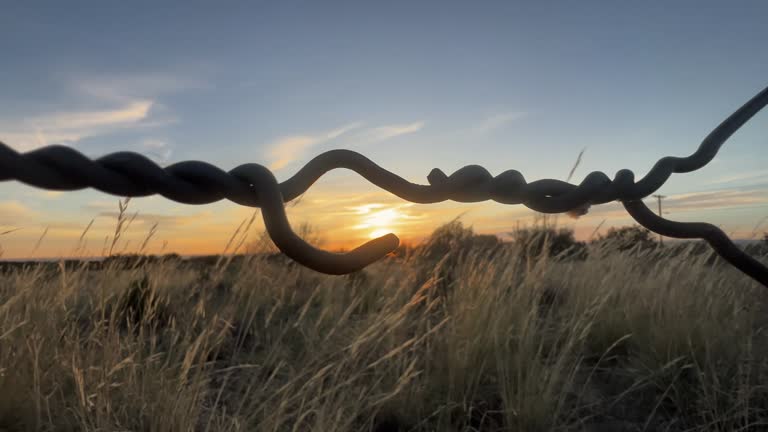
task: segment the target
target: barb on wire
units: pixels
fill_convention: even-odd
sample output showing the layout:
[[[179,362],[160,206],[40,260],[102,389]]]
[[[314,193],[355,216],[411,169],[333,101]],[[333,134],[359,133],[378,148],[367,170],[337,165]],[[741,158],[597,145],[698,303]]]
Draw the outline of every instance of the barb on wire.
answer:
[[[434,203],[450,200],[464,203],[491,200],[504,204],[521,204],[543,213],[583,212],[587,207],[618,200],[624,203],[628,211],[641,225],[670,237],[703,237],[730,262],[766,286],[768,280],[744,269],[763,265],[756,261],[747,266],[741,264],[746,258],[732,252],[733,244],[724,233],[712,234],[712,227],[705,230],[649,217],[643,211],[641,200],[658,190],[673,173],[687,173],[703,167],[713,159],[725,141],[768,103],[767,87],[726,119],[703,140],[696,152],[686,157],[665,157],[659,160],[643,178],[635,182],[633,171],[620,169],[612,180],[602,171],[591,172],[579,185],[553,179],[543,179],[528,183],[520,172],[508,169],[495,177],[480,165],[466,166],[449,175],[436,168],[429,173],[427,185],[415,184],[381,167],[361,154],[347,150],[332,150],[318,155],[285,182],[278,183],[271,171],[259,164],[243,164],[228,172],[206,162],[184,161],[162,168],[144,156],[133,152],[117,152],[92,160],[71,148],[59,145],[48,146],[22,154],[0,142],[0,181],[16,180],[40,188],[64,191],[92,188],[110,194],[127,197],[137,197],[158,194],[168,199],[187,204],[206,204],[225,199],[247,206],[260,207],[268,233],[280,250],[299,263],[322,273],[343,274],[358,270],[392,252],[400,242],[393,233],[377,238],[347,253],[339,254],[317,249],[305,242],[292,231],[283,205],[303,194],[324,174],[334,169],[344,168],[354,171],[373,184],[405,200],[417,203]]]

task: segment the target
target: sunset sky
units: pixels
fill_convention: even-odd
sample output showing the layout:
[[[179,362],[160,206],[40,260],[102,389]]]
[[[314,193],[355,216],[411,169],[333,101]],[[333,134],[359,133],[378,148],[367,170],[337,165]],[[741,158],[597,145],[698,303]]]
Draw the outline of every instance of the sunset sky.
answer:
[[[413,182],[424,183],[432,167],[449,173],[467,164],[481,164],[494,174],[516,168],[530,181],[543,178],[565,179],[581,149],[587,150],[571,182],[579,183],[589,171],[600,170],[610,175],[625,167],[642,177],[659,157],[690,155],[712,128],[768,84],[768,1],[590,2],[291,2],[31,2],[5,2],[0,19],[0,140],[21,152],[56,143],[68,145],[93,158],[123,149],[143,153],[162,165],[185,160],[204,160],[227,170],[247,161],[270,166],[279,180],[285,180],[316,154],[338,147],[357,151]],[[415,242],[437,226],[459,216],[477,232],[502,234],[533,221],[534,213],[523,207],[492,203],[413,205],[380,191],[352,172],[338,171],[322,178],[288,214],[294,226],[309,222],[330,247],[351,247],[388,231]],[[709,166],[695,173],[675,176],[661,189],[670,220],[715,222],[736,238],[748,238],[768,214],[768,112],[761,112],[733,137]],[[0,238],[4,258],[59,257],[71,254],[83,229],[94,219],[87,237],[88,255],[100,255],[104,238],[113,232],[119,198],[91,190],[55,194],[11,181],[0,183],[0,232],[19,229]],[[202,206],[180,205],[157,196],[131,200],[129,212],[139,211],[127,238],[133,251],[155,222],[160,224],[148,250],[196,254],[221,252],[233,231],[255,211],[226,201]],[[602,230],[632,222],[617,204],[601,205],[579,220],[558,219],[584,239],[605,219]],[[37,250],[35,244],[47,228],[48,232]]]

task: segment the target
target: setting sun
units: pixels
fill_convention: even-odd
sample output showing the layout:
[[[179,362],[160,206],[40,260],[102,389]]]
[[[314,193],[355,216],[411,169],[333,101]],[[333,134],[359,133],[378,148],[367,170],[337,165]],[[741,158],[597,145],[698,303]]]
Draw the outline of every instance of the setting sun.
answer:
[[[768,0],[598,1],[230,1],[5,1],[0,3],[0,299],[0,431],[75,430],[422,432],[709,430],[768,431],[768,295],[768,203]]]
[[[374,238],[385,235],[393,231],[393,227],[399,223],[403,219],[404,215],[396,208],[388,208],[380,210],[373,210],[385,207],[381,204],[370,204],[357,207],[358,214],[363,215],[362,222],[354,228],[364,230],[370,230],[369,237]]]

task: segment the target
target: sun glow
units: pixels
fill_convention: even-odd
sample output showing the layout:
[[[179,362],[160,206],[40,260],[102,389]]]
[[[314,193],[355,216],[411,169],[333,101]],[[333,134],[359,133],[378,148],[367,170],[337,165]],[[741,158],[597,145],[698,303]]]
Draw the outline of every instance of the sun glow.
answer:
[[[392,230],[388,229],[376,229],[369,234],[369,238],[373,239],[376,238],[383,236],[392,232]]]
[[[355,229],[366,230],[370,230],[368,238],[376,238],[385,235],[393,231],[393,227],[399,223],[405,216],[396,208],[384,208],[385,206],[378,204],[371,204],[357,207],[358,214],[362,215],[362,223],[356,226]]]

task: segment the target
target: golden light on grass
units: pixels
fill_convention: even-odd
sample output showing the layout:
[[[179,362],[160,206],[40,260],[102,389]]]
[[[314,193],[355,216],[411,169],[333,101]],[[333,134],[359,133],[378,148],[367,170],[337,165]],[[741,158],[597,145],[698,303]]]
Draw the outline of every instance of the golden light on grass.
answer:
[[[258,212],[238,225],[221,256],[182,260],[177,258],[115,259],[100,263],[9,264],[0,273],[0,390],[0,430],[80,430],[103,429],[189,431],[208,423],[208,429],[225,431],[326,430],[345,432],[388,430],[524,430],[605,430],[601,416],[619,418],[633,430],[658,430],[673,421],[701,430],[733,430],[768,417],[764,321],[767,311],[762,289],[731,268],[714,265],[692,249],[669,255],[660,265],[638,251],[593,247],[582,257],[540,256],[524,243],[482,244],[460,223],[445,224],[406,256],[371,264],[350,286],[350,278],[323,275],[273,259],[269,254],[233,255],[242,248]],[[371,204],[347,209],[349,227],[373,235],[392,228],[405,232],[422,217],[406,204]],[[128,222],[118,221],[112,239],[118,252],[129,251]],[[156,239],[152,229],[137,250]],[[656,410],[660,400],[672,410]]]

